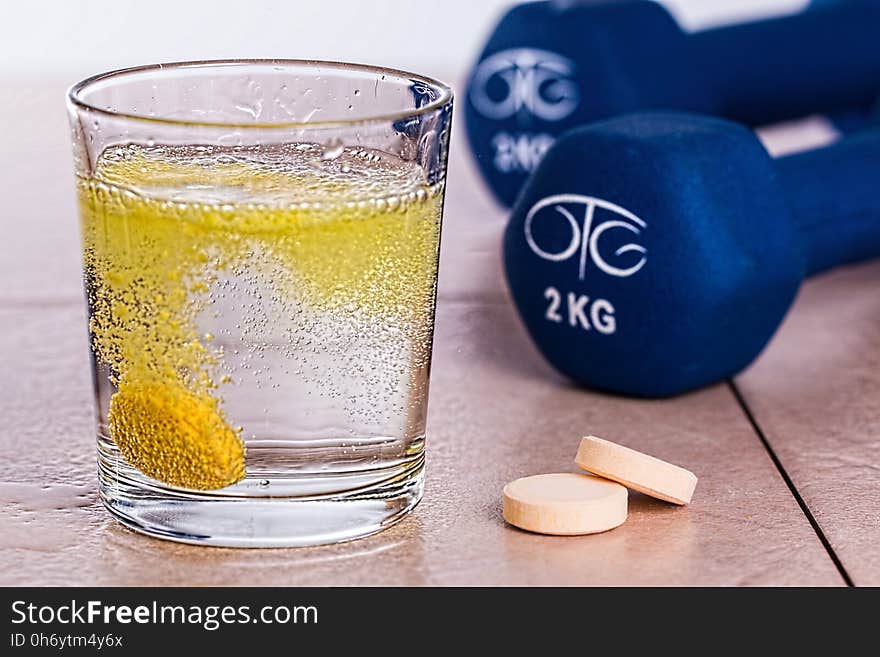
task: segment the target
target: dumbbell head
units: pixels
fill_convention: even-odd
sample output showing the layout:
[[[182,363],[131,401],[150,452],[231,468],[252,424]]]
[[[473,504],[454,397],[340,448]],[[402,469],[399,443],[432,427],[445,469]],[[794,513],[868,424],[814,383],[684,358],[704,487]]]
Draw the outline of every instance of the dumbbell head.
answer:
[[[668,109],[715,114],[753,125],[818,113],[867,112],[880,90],[880,49],[876,48],[880,19],[880,4],[873,0],[837,0],[795,15],[686,34],[662,6],[650,0],[596,0],[576,3],[538,2],[515,6],[498,23],[470,76],[465,103],[466,131],[481,172],[500,203],[511,206],[525,181],[556,137],[572,127],[634,111]]]
[[[514,209],[504,237],[504,262],[510,291],[526,327],[542,353],[556,368],[581,384],[600,389],[643,396],[668,396],[728,377],[741,370],[761,351],[788,310],[806,270],[805,251],[773,162],[751,130],[721,119],[679,114],[630,115],[572,131],[556,143],[527,184]]]
[[[673,89],[656,89],[653,82],[663,79],[662,69],[672,64],[681,35],[680,27],[662,6],[650,0],[601,1],[574,7],[551,2],[536,2],[516,5],[503,16],[493,32],[469,78],[465,109],[467,134],[482,171],[499,201],[510,206],[530,173],[559,133],[584,123],[655,104],[649,96],[656,92],[672,95]]]

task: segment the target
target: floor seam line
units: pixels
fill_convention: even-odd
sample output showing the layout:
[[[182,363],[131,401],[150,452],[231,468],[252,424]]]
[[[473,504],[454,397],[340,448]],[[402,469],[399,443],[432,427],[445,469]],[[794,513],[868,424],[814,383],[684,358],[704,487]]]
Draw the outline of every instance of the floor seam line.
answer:
[[[849,587],[855,587],[854,583],[821,527],[792,480],[745,400],[737,385],[732,379],[728,379],[727,384],[748,421],[763,445],[774,465],[822,544],[845,583]]]

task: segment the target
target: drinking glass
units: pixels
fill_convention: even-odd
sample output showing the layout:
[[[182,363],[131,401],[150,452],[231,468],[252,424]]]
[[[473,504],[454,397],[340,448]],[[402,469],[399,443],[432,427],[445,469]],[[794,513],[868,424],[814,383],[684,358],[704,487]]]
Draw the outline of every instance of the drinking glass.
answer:
[[[369,535],[398,521],[417,504],[422,494],[426,413],[444,187],[453,98],[449,87],[423,76],[382,68],[317,61],[235,60],[146,66],[97,75],[75,85],[67,95],[81,223],[90,351],[94,373],[100,496],[107,509],[126,526],[146,534],[186,542],[227,546],[296,546],[334,542]]]

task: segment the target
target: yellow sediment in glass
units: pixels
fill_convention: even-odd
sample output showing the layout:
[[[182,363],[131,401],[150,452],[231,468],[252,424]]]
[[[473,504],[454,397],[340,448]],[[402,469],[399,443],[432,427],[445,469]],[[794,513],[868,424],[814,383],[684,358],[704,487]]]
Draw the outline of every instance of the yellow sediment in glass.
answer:
[[[241,427],[233,427],[225,415],[220,390],[229,377],[217,375],[223,350],[213,346],[211,335],[198,334],[197,318],[212,307],[212,286],[233,271],[260,277],[281,298],[291,298],[319,312],[351,307],[376,320],[429,325],[435,291],[442,195],[438,186],[428,186],[419,166],[367,150],[340,149],[330,157],[319,145],[295,144],[267,148],[161,147],[115,146],[101,156],[91,177],[78,179],[92,347],[96,360],[107,367],[116,390],[111,400],[108,421],[111,437],[130,464],[149,477],[177,487],[201,490],[220,489],[245,477],[245,451]],[[413,343],[414,359],[424,358],[425,340]]]

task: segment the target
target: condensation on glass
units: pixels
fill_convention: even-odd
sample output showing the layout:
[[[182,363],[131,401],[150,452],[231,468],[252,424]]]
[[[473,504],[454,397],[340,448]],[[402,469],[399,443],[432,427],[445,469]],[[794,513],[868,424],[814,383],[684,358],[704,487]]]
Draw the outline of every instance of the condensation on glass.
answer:
[[[426,416],[441,220],[452,105],[450,88],[420,75],[364,66],[306,61],[223,61],[142,67],[95,76],[72,87],[68,101],[83,241],[83,257],[94,380],[101,499],[113,515],[132,529],[174,540],[226,546],[292,546],[334,542],[371,534],[397,521],[416,505],[422,495]]]

